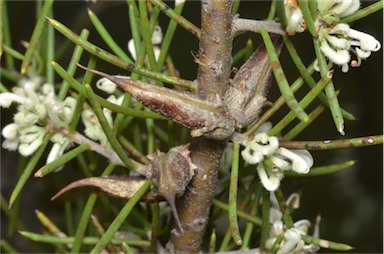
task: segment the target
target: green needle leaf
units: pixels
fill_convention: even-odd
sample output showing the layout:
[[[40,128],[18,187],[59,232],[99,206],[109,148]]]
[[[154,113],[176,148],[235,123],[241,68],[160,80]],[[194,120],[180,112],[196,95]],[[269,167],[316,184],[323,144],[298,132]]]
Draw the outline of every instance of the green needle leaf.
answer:
[[[270,192],[265,189],[263,189],[262,217],[261,233],[260,248],[263,251],[265,251],[265,246],[269,233],[270,224],[269,226],[270,209]]]
[[[121,113],[125,115],[136,117],[145,118],[152,118],[162,120],[166,120],[168,119],[164,117],[159,115],[152,112],[148,112],[141,110],[136,110],[120,106],[108,101],[105,99],[97,95],[95,95],[97,99],[101,106],[109,109],[117,113]],[[56,62],[52,62],[51,64],[58,74],[66,81],[77,91],[81,94],[82,93],[86,93],[84,86],[80,85],[82,84],[76,80],[68,73],[57,63]]]
[[[308,71],[307,71],[305,66],[297,52],[289,36],[283,36],[284,41],[287,48],[290,54],[292,59],[301,75],[309,86],[312,88],[317,84],[311,75],[311,74],[313,74]],[[319,93],[318,97],[322,103],[328,107],[329,107],[329,104],[327,98],[324,94],[325,93]],[[356,119],[353,115],[346,111],[342,109],[341,110],[343,115],[346,119],[351,120],[356,120]]]
[[[314,24],[314,20],[312,18],[310,10],[308,4],[308,0],[300,0],[298,1],[301,12],[302,10],[304,20],[308,30],[314,38],[316,35],[316,29]]]
[[[59,168],[63,166],[68,162],[76,157],[80,154],[90,149],[90,147],[88,144],[84,144],[75,148],[59,157],[59,158],[48,164],[47,164],[38,170],[34,175],[36,177],[43,177]]]
[[[82,55],[83,49],[80,45],[76,45],[72,55],[71,60],[68,66],[67,70],[68,76],[69,76],[73,77],[76,71],[77,67],[76,62],[79,62]],[[69,83],[64,79],[62,83],[61,84],[59,92],[57,96],[59,100],[64,100],[67,93],[69,89]],[[85,29],[83,29],[80,34],[80,38],[87,40],[87,39],[89,35],[89,31]],[[54,67],[56,66],[53,66],[54,70],[55,69]]]
[[[93,24],[100,35],[106,43],[116,55],[126,62],[133,62],[128,56],[118,45],[113,39],[112,37],[96,15],[89,9],[88,10],[88,14]]]
[[[241,245],[242,241],[239,229],[237,214],[237,198],[238,180],[239,158],[239,148],[240,146],[238,142],[234,142],[233,147],[233,157],[232,162],[231,177],[229,193],[229,217],[230,227],[232,232],[232,236],[234,240],[237,245]]]
[[[346,244],[334,242],[322,239],[321,239],[306,235],[302,235],[302,239],[304,240],[306,244],[314,244],[320,247],[334,250],[343,251],[348,251],[354,249],[353,247]]]
[[[150,0],[150,2],[160,9],[163,12],[170,18],[175,21],[182,27],[193,34],[198,38],[200,39],[201,35],[200,29],[193,24],[182,16],[174,11],[173,9],[166,5],[163,1],[159,0]]]
[[[285,99],[288,106],[295,114],[300,120],[305,122],[309,120],[308,116],[300,106],[295,98],[293,93],[290,88],[288,82],[282,69],[277,55],[274,49],[272,41],[268,33],[265,29],[261,28],[259,33],[262,35],[267,51],[269,57],[271,62],[273,72],[278,84],[281,93]]]
[[[42,34],[46,20],[46,17],[51,8],[54,1],[55,0],[46,0],[43,7],[42,11],[41,11],[39,19],[38,19],[27,48],[23,61],[21,65],[21,74],[25,74],[31,62],[32,58],[33,55],[37,48],[37,44]]]
[[[30,232],[24,231],[19,231],[20,234],[25,237],[33,241],[54,244],[72,244],[74,241],[74,237],[63,237],[51,236],[42,234],[38,234]],[[137,240],[117,239],[114,238],[110,240],[114,244],[121,244],[124,242],[132,246],[143,247],[147,247],[149,246],[149,242],[144,240]],[[83,244],[88,245],[92,245],[100,243],[100,239],[96,237],[84,237],[82,241]],[[100,252],[96,252],[101,253],[101,249]]]
[[[342,115],[341,110],[336,94],[334,86],[332,80],[325,88],[326,95],[327,97],[331,112],[336,128],[340,134],[344,135],[345,134],[344,129],[344,120]],[[323,76],[327,74],[328,73],[328,69],[326,61],[324,56],[322,52],[321,53],[320,45],[319,41],[315,38],[313,38],[313,40],[315,51],[318,61],[321,75]]]
[[[149,189],[151,184],[150,181],[146,181],[144,184],[136,193],[126,204],[115,218],[108,228],[105,233],[97,243],[96,245],[91,252],[93,254],[100,253],[113,237],[114,235],[136,204],[140,199]]]
[[[321,79],[311,91],[307,93],[307,94],[299,103],[300,107],[305,109],[317,96],[328,84],[331,80],[331,76],[326,76]],[[269,135],[273,136],[280,132],[283,129],[295,118],[295,114],[291,111],[278,123],[270,130]]]
[[[86,93],[89,101],[107,137],[112,147],[115,151],[116,153],[119,157],[129,169],[137,169],[137,168],[139,164],[133,160],[129,159],[127,155],[121,146],[108,123],[103,113],[100,105],[95,94],[94,93],[90,85],[86,83],[85,87]]]
[[[49,19],[50,22],[55,28],[57,30],[74,43],[81,46],[85,50],[101,59],[106,61],[116,66],[129,71],[134,72],[140,75],[157,80],[159,80],[173,85],[186,87],[192,90],[195,90],[195,85],[192,81],[186,80],[176,77],[169,76],[161,73],[151,71],[142,67],[133,65],[133,62],[126,62],[114,55],[96,46],[88,41],[83,39],[59,22],[53,19]]]

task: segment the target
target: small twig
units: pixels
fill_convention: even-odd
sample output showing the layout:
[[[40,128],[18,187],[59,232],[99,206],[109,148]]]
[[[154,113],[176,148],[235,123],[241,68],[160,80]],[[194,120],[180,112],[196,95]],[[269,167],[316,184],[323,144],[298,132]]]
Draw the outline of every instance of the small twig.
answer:
[[[60,129],[55,128],[55,131],[59,131],[60,132],[66,136],[71,140],[71,142],[78,144],[78,145],[87,144],[90,146],[91,150],[103,156],[104,157],[109,159],[111,163],[116,164],[116,165],[126,167],[126,166],[114,151],[103,146],[98,143],[91,140],[79,133],[70,134],[67,129],[62,128]],[[144,167],[140,167],[141,164],[134,162],[138,165],[137,169],[139,173],[146,176],[147,172]]]
[[[73,142],[80,145],[83,144],[89,144],[91,148],[91,150],[109,159],[111,163],[113,163],[119,166],[125,166],[125,165],[113,150],[111,150],[103,146],[98,143],[91,140],[79,133],[72,134],[66,133],[66,134],[70,139]]]
[[[234,18],[233,22],[232,31],[233,34],[236,35],[240,33],[247,32],[247,31],[252,32],[259,33],[259,28],[264,28],[267,32],[272,33],[283,35],[286,35],[285,31],[281,28],[281,24],[277,22],[271,21],[265,21],[248,19],[240,18]]]

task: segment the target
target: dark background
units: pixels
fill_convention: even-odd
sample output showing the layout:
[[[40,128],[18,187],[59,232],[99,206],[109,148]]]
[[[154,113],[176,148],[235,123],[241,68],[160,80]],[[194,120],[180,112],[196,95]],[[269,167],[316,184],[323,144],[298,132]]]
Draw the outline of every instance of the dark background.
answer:
[[[303,195],[301,205],[294,215],[295,220],[306,218],[313,222],[317,214],[322,214],[321,230],[320,234],[322,238],[349,244],[357,248],[352,252],[370,253],[383,251],[383,195],[383,150],[381,145],[372,147],[349,149],[337,151],[318,151],[312,153],[315,159],[315,166],[327,165],[353,159],[357,163],[351,168],[335,175],[304,179],[284,179],[283,184],[286,195],[291,192],[302,190]],[[346,121],[346,135],[342,136],[336,131],[329,110],[325,112],[295,140],[318,140],[347,138],[381,134],[383,129],[383,65],[382,50],[373,54],[358,68],[351,69],[347,74],[342,73],[339,68],[335,66],[334,82],[337,89],[341,89],[339,100],[343,108],[354,114],[360,120],[356,121]],[[95,12],[119,45],[125,45],[130,38],[130,31],[126,1],[104,1],[94,4],[81,1],[59,1],[54,4],[55,18],[79,34],[83,27],[91,31],[89,40],[105,49],[109,49],[101,40],[87,18],[86,6]],[[63,213],[63,202],[49,202],[49,198],[62,186],[79,177],[78,173],[69,174],[62,171],[42,179],[30,179],[23,192],[20,217],[29,228],[34,228],[36,232],[42,232],[43,228],[35,217],[34,210],[39,208],[53,219],[59,220]],[[13,46],[20,52],[24,52],[19,40],[29,40],[35,23],[35,6],[33,1],[9,1],[8,6]],[[198,50],[198,41],[193,36],[179,26],[170,51],[182,78],[195,79],[197,67],[190,52]],[[1,149],[1,193],[8,199],[17,179],[16,170],[20,161],[16,154]],[[352,25],[355,29],[367,32],[382,42],[383,29],[382,10]],[[266,17],[269,3],[264,1],[249,1],[241,4],[239,12],[242,17],[262,19]],[[295,36],[296,48],[307,66],[314,58],[310,37],[306,33]],[[8,238],[6,230],[8,223],[2,211],[1,238],[9,240],[21,251],[31,252],[29,241],[18,237]],[[186,4],[183,15],[199,26],[200,11],[199,2],[193,1]],[[293,82],[298,75],[286,51],[280,58],[289,81]],[[251,38],[257,47],[261,36],[247,33],[235,39],[234,46],[235,50],[244,46],[247,39]],[[9,123],[13,117],[2,108],[1,121],[2,127]],[[66,67],[73,49],[71,45],[65,58],[59,63]],[[277,87],[273,86],[269,99],[273,102],[279,95]],[[103,70],[116,70],[99,60],[98,67]],[[165,29],[169,19],[161,13],[160,23]],[[275,123],[289,110],[285,107],[280,114],[271,120]],[[56,43],[59,44],[66,39],[56,31]],[[361,5],[366,6],[372,2],[364,1]]]

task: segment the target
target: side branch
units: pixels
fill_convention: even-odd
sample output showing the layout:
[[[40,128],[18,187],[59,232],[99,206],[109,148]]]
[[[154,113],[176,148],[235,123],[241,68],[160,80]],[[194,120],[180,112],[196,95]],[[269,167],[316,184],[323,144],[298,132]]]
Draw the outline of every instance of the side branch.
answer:
[[[343,149],[349,148],[360,147],[375,145],[382,144],[383,142],[383,135],[377,135],[375,136],[370,136],[348,139],[335,140],[313,141],[280,141],[279,143],[281,147],[293,149],[319,150]]]
[[[271,21],[265,21],[255,20],[240,18],[235,18],[233,21],[233,28],[232,32],[234,36],[240,33],[247,32],[247,31],[251,32],[258,33],[260,28],[263,28],[268,31],[266,32],[284,35],[287,33],[281,28],[281,24],[277,22]]]

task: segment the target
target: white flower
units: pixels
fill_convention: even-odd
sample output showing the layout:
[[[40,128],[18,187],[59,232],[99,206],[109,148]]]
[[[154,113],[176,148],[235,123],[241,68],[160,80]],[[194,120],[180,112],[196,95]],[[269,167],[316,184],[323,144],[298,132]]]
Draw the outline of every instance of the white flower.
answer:
[[[313,159],[311,155],[308,151],[304,150],[290,150],[281,147],[276,150],[275,155],[279,155],[289,160],[288,164],[289,164],[288,168],[290,168],[294,171],[300,174],[304,174],[308,173],[310,169],[313,165]]]
[[[287,20],[286,32],[290,35],[292,35],[296,33],[296,32],[300,33],[304,31],[306,29],[306,25],[304,21],[303,15],[298,5],[297,1],[288,0],[284,0],[284,7]]]
[[[161,44],[163,39],[163,35],[161,27],[158,25],[156,25],[154,29],[154,32],[153,32],[151,40],[153,45],[157,45]]]
[[[96,87],[101,90],[107,93],[111,94],[115,92],[117,85],[108,79],[104,77],[100,79],[96,82]]]
[[[17,150],[17,148],[19,144],[19,140],[18,125],[14,123],[13,123],[6,125],[2,130],[2,134],[5,139],[2,145],[3,148],[12,151]]]
[[[50,125],[57,128],[67,128],[72,119],[73,113],[76,103],[76,98],[68,97],[63,101],[59,101],[56,97],[53,84],[46,83],[42,84],[41,79],[37,77],[33,77],[29,79],[21,80],[18,86],[12,88],[12,93],[4,93],[0,94],[0,105],[4,107],[9,107],[12,102],[18,103],[17,111],[14,116],[14,122],[4,127],[1,134],[6,138],[2,145],[5,149],[13,150],[17,150],[24,156],[28,156],[34,153],[41,145],[46,132],[45,126]],[[69,143],[69,139],[65,139],[68,140],[59,147],[54,145],[49,156],[49,162],[53,158],[61,155]]]
[[[45,134],[46,133],[44,128],[34,125],[32,125],[32,126],[20,129],[19,131],[20,135],[19,139],[20,143],[18,149],[19,153],[23,155],[24,156],[28,156],[32,154],[39,148],[43,141]]]
[[[274,191],[280,186],[280,182],[284,175],[280,172],[274,172],[270,169],[266,167],[265,168],[263,163],[259,163],[257,166],[257,171],[260,179],[264,187],[269,191]]]
[[[21,103],[21,104],[26,102],[27,98],[23,97],[13,93],[5,92],[7,93],[1,93],[0,96],[0,106],[5,108],[9,108],[13,101],[14,102]]]
[[[7,139],[12,139],[17,138],[18,130],[18,125],[14,123],[12,123],[5,126],[2,131],[2,135]]]
[[[263,160],[265,155],[266,156],[272,154],[278,147],[278,139],[275,137],[269,137],[265,132],[261,132],[261,133],[256,134],[252,140],[246,144],[246,148],[242,151],[242,155],[245,160],[249,163],[252,164],[256,164]]]
[[[60,157],[69,146],[70,142],[69,138],[68,138],[63,135],[59,133],[55,133],[51,138],[51,140],[54,144],[51,149],[46,161],[46,164],[53,162],[55,160]]]
[[[284,232],[284,237],[276,253],[282,254],[291,253],[295,254],[304,253],[316,253],[319,248],[314,245],[306,245],[302,239],[302,235],[308,235],[308,230],[311,225],[309,221],[305,219],[295,222],[292,228],[287,229],[282,220],[283,216],[278,202],[274,193],[270,191],[270,201],[271,205],[270,212],[270,216],[269,220],[271,225],[269,232],[269,237],[266,242],[266,249],[271,250],[273,245],[280,234]],[[295,198],[298,203],[298,194],[294,193],[286,201],[286,205],[289,205],[292,199]],[[296,208],[300,205],[295,206],[293,207]]]
[[[284,234],[284,238],[277,253],[277,254],[281,254],[294,253],[297,251],[301,250],[304,246],[305,244],[301,237],[300,231],[295,228],[290,228],[292,229],[287,229]]]
[[[343,73],[344,72],[348,71],[348,64],[351,58],[350,55],[350,50],[357,56],[357,60],[353,60],[350,65],[353,67],[357,67],[361,64],[361,59],[365,59],[370,56],[371,52],[375,52],[379,50],[381,46],[380,42],[370,35],[350,28],[348,24],[338,24],[331,28],[324,28],[319,31],[319,41],[321,45],[321,49],[324,54],[331,62],[342,66]]]
[[[245,149],[240,153],[245,161],[250,164],[257,164],[257,172],[262,183],[265,188],[270,191],[275,191],[280,186],[280,182],[284,176],[283,171],[292,170],[300,174],[307,174],[313,165],[313,159],[310,153],[305,150],[289,150],[279,146],[278,138],[269,136],[264,131],[255,135],[253,139],[245,143]],[[267,159],[275,165],[273,166],[266,166],[264,162]]]
[[[163,38],[162,30],[160,26],[158,25],[156,25],[151,39],[153,46],[154,44],[153,48],[156,61],[159,59],[161,50],[159,46],[162,42]],[[130,39],[128,42],[128,50],[134,60],[137,60],[136,49],[135,44],[133,39]]]
[[[329,24],[337,22],[341,17],[344,17],[349,15],[357,11],[360,7],[360,1],[358,0],[317,0],[317,7],[319,14],[319,18]]]
[[[112,95],[108,97],[107,100],[108,101],[117,105],[121,105],[124,99],[124,95],[121,96],[117,98],[113,95]]]

